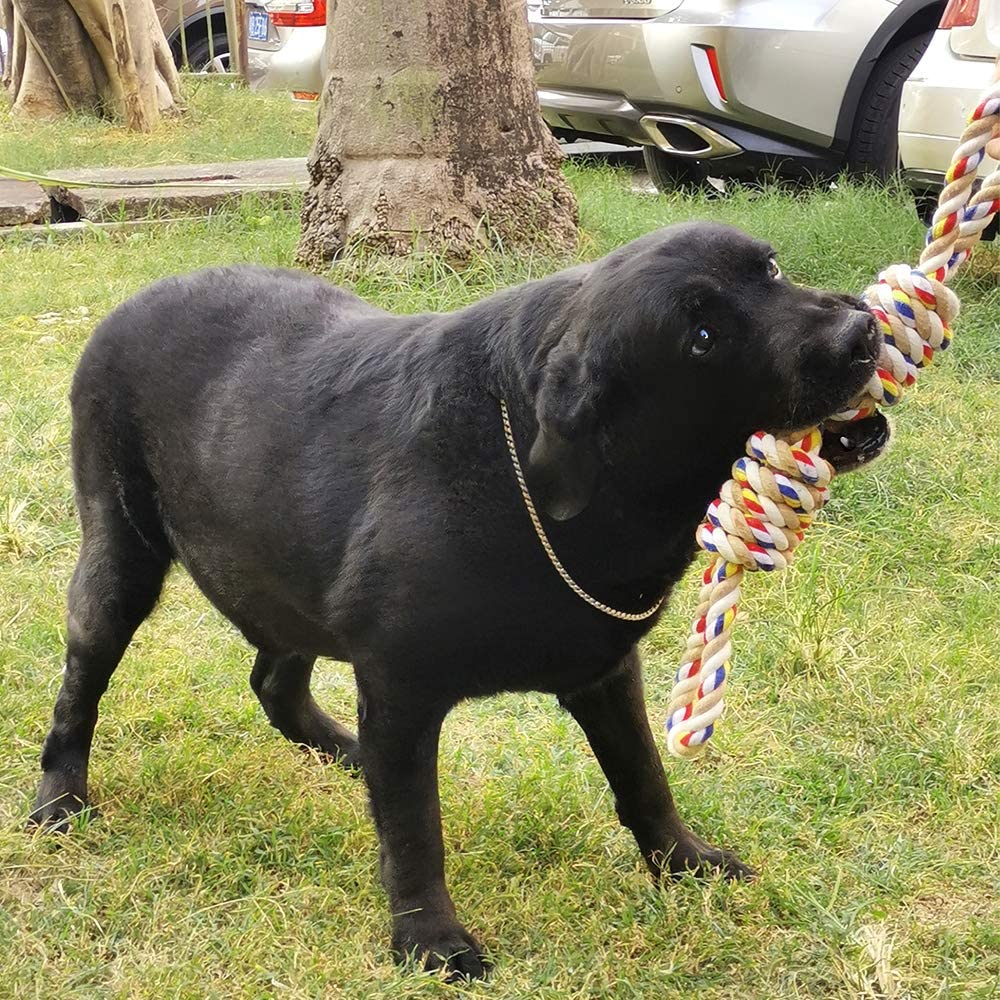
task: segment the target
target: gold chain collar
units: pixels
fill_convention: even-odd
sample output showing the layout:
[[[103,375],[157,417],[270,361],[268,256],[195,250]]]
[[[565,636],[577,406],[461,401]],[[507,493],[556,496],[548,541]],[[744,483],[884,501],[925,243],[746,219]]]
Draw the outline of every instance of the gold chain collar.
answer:
[[[504,432],[514,471],[528,515],[540,542],[550,562],[564,582],[575,594],[591,606],[609,616],[623,621],[641,621],[652,617],[660,608],[663,602],[663,598],[658,599],[656,603],[647,610],[639,613],[624,612],[613,608],[593,597],[577,584],[559,560],[547,536],[529,492],[519,459],[511,426],[508,409],[505,400],[501,399],[500,406]]]

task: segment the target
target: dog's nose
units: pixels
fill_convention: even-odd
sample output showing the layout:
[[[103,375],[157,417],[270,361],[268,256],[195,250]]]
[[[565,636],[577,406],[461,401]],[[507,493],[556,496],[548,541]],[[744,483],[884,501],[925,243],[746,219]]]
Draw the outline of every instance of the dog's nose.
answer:
[[[881,335],[875,317],[866,309],[862,311],[856,311],[849,315],[844,333],[844,345],[852,364],[867,364],[877,360],[881,346]]]

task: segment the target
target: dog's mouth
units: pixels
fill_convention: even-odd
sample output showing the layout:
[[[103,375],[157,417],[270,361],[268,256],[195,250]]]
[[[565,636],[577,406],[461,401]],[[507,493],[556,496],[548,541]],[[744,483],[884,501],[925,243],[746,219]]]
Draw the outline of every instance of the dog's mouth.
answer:
[[[828,422],[822,426],[822,442],[821,456],[832,465],[837,473],[853,471],[869,463],[881,454],[888,443],[891,433],[889,421],[880,411],[876,411],[870,416],[859,420],[847,422]]]
[[[858,398],[876,370],[878,357],[882,344],[881,333],[874,316],[867,314],[865,328],[855,336],[849,353],[843,353],[835,365],[826,353],[820,355],[822,371],[803,375],[804,397],[794,409],[793,428],[821,425],[824,430],[823,453],[839,471],[856,467],[870,461],[882,451],[889,437],[888,422],[879,414],[858,421],[842,422],[829,419],[831,415],[846,409]]]
[[[855,470],[877,458],[887,446],[891,432],[888,420],[879,410],[860,420],[838,422],[829,416],[850,407],[874,374],[882,344],[882,335],[875,317],[866,309],[859,308],[852,302],[853,328],[847,328],[847,346],[832,357],[829,346],[821,345],[802,359],[803,372],[800,378],[802,393],[786,419],[772,433],[788,441],[796,439],[808,428],[819,425],[822,433],[821,455],[839,473]],[[856,322],[863,317],[864,324]]]
[[[880,411],[876,410],[869,416],[855,421],[841,421],[827,420],[821,426],[823,441],[821,454],[833,467],[837,473],[853,471],[877,458],[883,451],[888,443],[891,432],[889,421]],[[873,374],[882,345],[882,336],[874,316],[868,315],[868,338],[859,351],[852,352],[851,369],[857,383],[849,395],[848,399],[854,399]]]

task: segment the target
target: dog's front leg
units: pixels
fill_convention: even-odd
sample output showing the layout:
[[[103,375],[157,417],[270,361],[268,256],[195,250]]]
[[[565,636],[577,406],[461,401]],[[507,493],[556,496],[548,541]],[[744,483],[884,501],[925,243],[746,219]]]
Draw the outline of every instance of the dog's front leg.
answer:
[[[412,690],[397,694],[365,692],[362,686],[359,716],[359,740],[363,772],[369,789],[372,811],[380,841],[381,875],[392,908],[393,950],[396,960],[422,959],[427,970],[447,968],[453,977],[479,978],[487,973],[480,946],[456,919],[455,909],[446,886],[437,775],[438,740],[446,709],[421,703]]]
[[[643,698],[640,657],[634,648],[615,672],[596,684],[560,697],[561,704],[568,709],[583,729],[615,795],[617,813],[622,824],[631,830],[654,877],[665,873],[722,871],[728,878],[746,878],[754,873],[730,852],[712,847],[688,829],[677,812],[649,725]]]

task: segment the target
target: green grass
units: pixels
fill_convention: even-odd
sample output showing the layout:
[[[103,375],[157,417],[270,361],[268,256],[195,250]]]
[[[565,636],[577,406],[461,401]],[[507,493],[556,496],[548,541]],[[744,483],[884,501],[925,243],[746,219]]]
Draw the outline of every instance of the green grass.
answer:
[[[440,753],[449,881],[462,917],[499,959],[491,981],[460,989],[427,977],[402,977],[388,959],[388,911],[377,878],[376,845],[362,783],[295,750],[268,726],[247,685],[251,652],[179,571],[171,575],[161,607],[140,632],[103,702],[90,785],[102,815],[60,841],[22,832],[62,662],[63,598],[78,541],[68,472],[66,391],[75,360],[96,320],[135,289],[160,275],[227,260],[290,264],[298,229],[294,214],[268,213],[249,205],[192,226],[47,245],[0,245],[0,630],[0,995],[91,997],[578,998],[986,998],[997,990],[998,731],[995,653],[1000,596],[1000,294],[997,251],[986,247],[959,288],[964,303],[955,343],[900,409],[892,451],[875,469],[837,482],[835,496],[790,573],[748,582],[726,718],[703,762],[668,766],[679,807],[694,828],[760,867],[755,884],[650,884],[580,732],[547,696],[504,696],[462,706],[448,720]],[[909,202],[896,191],[844,186],[835,191],[741,193],[720,202],[634,195],[623,172],[568,166],[582,208],[582,257],[591,258],[659,224],[695,217],[731,221],[775,243],[784,271],[795,280],[858,290],[886,263],[914,257],[922,236]],[[557,266],[558,262],[485,256],[460,274],[435,261],[340,267],[336,276],[381,305],[403,311],[450,308]],[[658,733],[695,597],[693,576],[644,645],[649,709]],[[319,697],[338,717],[352,717],[353,687],[347,666],[330,664],[318,674]]]
[[[292,102],[287,93],[243,90],[211,79],[185,76],[181,85],[186,112],[179,118],[161,120],[153,132],[141,135],[87,116],[46,122],[12,115],[6,102],[0,100],[0,167],[39,173],[56,170],[60,168],[198,163],[307,155],[315,132],[317,104]]]

